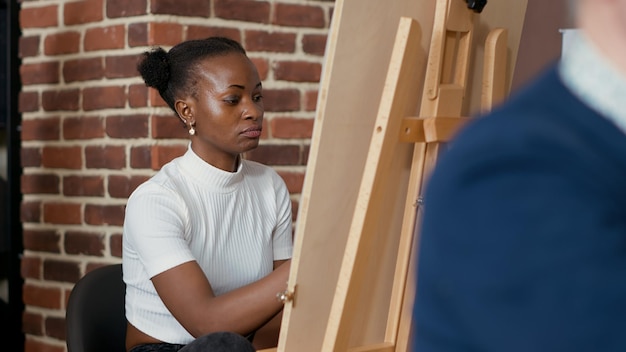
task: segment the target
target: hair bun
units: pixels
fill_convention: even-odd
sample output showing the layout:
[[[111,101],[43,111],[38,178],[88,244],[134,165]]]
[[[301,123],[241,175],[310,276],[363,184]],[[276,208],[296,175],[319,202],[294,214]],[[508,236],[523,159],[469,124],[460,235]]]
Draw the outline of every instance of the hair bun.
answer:
[[[138,63],[138,70],[147,86],[156,88],[161,94],[167,90],[170,76],[170,69],[168,55],[166,51],[159,47],[144,53],[142,60]]]

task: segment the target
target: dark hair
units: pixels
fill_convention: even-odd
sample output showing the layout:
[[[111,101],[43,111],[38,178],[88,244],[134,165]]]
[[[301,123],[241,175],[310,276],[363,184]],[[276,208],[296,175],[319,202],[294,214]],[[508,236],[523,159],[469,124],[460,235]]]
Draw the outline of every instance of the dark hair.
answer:
[[[185,41],[173,47],[167,52],[160,47],[153,48],[151,51],[145,52],[137,67],[146,85],[157,89],[161,96],[171,109],[175,111],[174,104],[177,96],[181,94],[194,94],[193,89],[195,83],[191,78],[198,62],[203,59],[233,53],[239,53],[246,55],[245,49],[236,41],[223,37],[210,37],[205,39]]]

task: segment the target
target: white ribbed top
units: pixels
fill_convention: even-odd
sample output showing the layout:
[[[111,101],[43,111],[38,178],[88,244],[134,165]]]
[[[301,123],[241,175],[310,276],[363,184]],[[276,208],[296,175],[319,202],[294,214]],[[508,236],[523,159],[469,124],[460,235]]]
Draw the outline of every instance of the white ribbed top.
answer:
[[[242,160],[237,171],[232,173],[221,170],[206,163],[189,148],[186,154],[165,165],[155,176],[137,188],[129,198],[126,210],[123,237],[123,272],[126,285],[126,316],[129,322],[145,333],[164,342],[186,344],[194,339],[172,316],[162,302],[156,292],[150,278],[173,267],[195,259],[204,271],[216,295],[222,294],[260,279],[272,271],[273,261],[290,258],[292,254],[292,241],[291,204],[288,191],[282,179],[273,169],[258,163]]]

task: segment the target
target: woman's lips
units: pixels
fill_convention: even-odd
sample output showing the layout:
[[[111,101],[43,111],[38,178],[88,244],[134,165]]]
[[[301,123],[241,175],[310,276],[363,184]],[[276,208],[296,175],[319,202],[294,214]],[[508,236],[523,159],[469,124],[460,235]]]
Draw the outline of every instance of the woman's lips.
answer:
[[[260,128],[258,128],[254,127],[256,128],[251,128],[244,130],[241,134],[246,137],[251,138],[259,138],[262,132]]]

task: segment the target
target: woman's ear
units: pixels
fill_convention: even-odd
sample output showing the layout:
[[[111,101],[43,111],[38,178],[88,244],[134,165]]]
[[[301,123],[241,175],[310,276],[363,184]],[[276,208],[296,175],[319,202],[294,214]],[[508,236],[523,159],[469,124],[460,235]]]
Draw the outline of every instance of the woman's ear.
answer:
[[[193,124],[193,110],[191,106],[186,102],[181,100],[177,100],[175,103],[175,109],[179,117],[183,122],[186,125]]]

